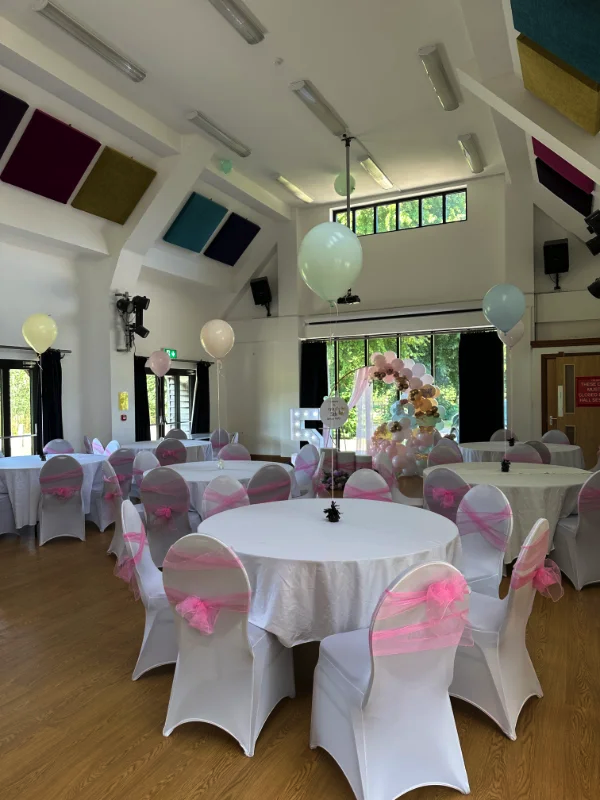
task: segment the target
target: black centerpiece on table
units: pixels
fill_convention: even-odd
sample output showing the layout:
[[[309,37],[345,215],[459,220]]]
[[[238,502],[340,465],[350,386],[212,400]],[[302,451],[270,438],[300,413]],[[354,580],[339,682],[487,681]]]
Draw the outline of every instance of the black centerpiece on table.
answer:
[[[510,447],[514,447],[515,445],[515,439],[516,438],[512,437],[508,439],[508,443]]]
[[[501,465],[501,471],[507,473],[510,471],[511,462],[507,459],[506,458],[502,460]]]
[[[332,500],[331,506],[324,509],[324,513],[328,522],[339,522],[341,517],[341,513],[337,504]]]

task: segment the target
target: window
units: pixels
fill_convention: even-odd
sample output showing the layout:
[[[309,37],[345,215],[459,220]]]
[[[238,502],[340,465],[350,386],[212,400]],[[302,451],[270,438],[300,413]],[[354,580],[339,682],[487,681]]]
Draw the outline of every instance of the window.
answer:
[[[152,441],[162,437],[172,428],[180,428],[189,436],[191,432],[191,426],[194,390],[195,386],[195,375],[193,371],[171,369],[168,375],[163,378],[156,377],[151,371],[147,371],[147,383],[151,433]]]
[[[372,204],[353,207],[351,214],[352,229],[360,236],[444,224],[467,220],[467,193],[466,188],[449,192],[423,196],[378,204]],[[347,226],[347,210],[341,209],[333,211],[333,220]]]
[[[0,362],[0,427],[2,442],[1,449],[5,456],[30,455],[37,453],[36,430],[36,405],[34,401],[34,388],[37,384],[37,376],[33,373],[37,366],[32,362],[6,360]]]

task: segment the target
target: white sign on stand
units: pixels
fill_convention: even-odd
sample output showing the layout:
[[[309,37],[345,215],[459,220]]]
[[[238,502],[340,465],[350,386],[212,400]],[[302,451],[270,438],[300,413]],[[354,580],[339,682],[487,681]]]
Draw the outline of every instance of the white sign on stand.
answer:
[[[349,415],[349,409],[348,405],[343,399],[338,396],[334,396],[326,399],[322,405],[320,411],[320,418],[324,426],[332,430],[336,430],[342,427],[348,419]]]

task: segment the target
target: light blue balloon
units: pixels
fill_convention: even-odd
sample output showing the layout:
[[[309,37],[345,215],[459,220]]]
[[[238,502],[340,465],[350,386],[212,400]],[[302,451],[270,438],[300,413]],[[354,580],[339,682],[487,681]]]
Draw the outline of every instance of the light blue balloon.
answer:
[[[314,227],[305,236],[300,246],[298,257],[298,267],[302,278],[308,287],[320,297],[333,304],[353,286],[362,269],[363,256],[361,243],[355,233],[345,226],[335,222],[325,222]]]
[[[344,172],[337,175],[334,182],[334,189],[338,195],[343,196],[347,196],[347,188],[346,173]],[[356,182],[354,176],[350,174],[350,195],[354,192],[356,186]]]
[[[483,300],[483,314],[489,322],[504,333],[510,331],[522,317],[525,311],[525,298],[521,290],[510,284],[500,284],[491,288],[486,294]]]
[[[391,405],[390,410],[390,412],[394,418],[399,415],[399,410],[401,407],[398,401],[396,401]]]

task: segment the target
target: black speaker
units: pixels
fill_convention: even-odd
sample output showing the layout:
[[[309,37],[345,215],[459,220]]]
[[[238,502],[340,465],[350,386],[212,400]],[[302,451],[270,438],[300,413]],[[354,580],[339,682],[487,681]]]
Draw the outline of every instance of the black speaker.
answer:
[[[573,184],[546,164],[537,157],[536,164],[539,182],[557,196],[584,216],[591,215],[593,204],[593,196],[585,192]]]
[[[263,277],[251,280],[250,285],[255,305],[262,306],[268,306],[272,301],[272,296],[269,284],[268,278]]]
[[[568,238],[558,240],[548,241],[544,243],[543,251],[544,255],[544,271],[546,275],[554,275],[568,272],[569,268],[569,261]]]

